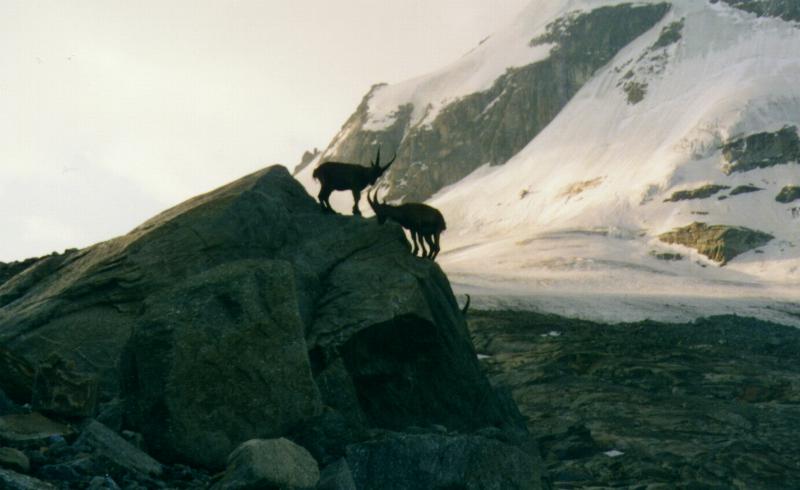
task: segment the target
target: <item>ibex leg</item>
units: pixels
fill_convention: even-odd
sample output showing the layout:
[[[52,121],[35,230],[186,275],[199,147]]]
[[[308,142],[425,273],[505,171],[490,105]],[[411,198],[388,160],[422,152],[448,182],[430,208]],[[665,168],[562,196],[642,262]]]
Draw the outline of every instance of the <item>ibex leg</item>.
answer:
[[[428,245],[429,249],[428,253],[425,254],[424,257],[431,258],[433,258],[434,254],[434,246],[433,237],[430,235],[424,235],[425,240]]]
[[[418,236],[420,248],[420,257],[426,257],[428,253],[426,249],[424,239],[423,241],[424,236],[422,233],[418,233]]]
[[[357,216],[361,216],[361,213],[359,208],[360,194],[360,190],[353,189],[352,192],[354,200],[354,204],[352,212],[353,212],[353,215]]]
[[[332,190],[326,187],[322,187],[318,195],[318,199],[321,205],[325,210],[333,212],[333,210],[328,200]]]
[[[440,237],[440,233],[436,233],[433,238],[433,252],[430,258],[435,260],[440,250],[440,246],[439,241]]]
[[[419,249],[417,241],[418,239],[418,235],[416,231],[411,231],[411,235],[413,244],[412,255],[416,256],[418,252]]]

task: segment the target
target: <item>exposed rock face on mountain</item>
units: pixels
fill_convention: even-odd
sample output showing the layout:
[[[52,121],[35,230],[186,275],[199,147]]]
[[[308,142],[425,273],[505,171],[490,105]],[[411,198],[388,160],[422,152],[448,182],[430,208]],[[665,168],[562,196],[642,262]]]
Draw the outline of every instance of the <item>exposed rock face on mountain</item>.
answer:
[[[142,433],[152,454],[164,462],[178,461],[209,467],[222,467],[230,451],[247,439],[281,437],[318,414],[326,405],[365,427],[403,428],[436,424],[465,432],[488,426],[520,428],[515,406],[494,392],[479,368],[461,313],[445,276],[434,262],[413,257],[400,227],[325,213],[283,167],[271,167],[170,209],[125,235],[80,251],[39,261],[0,285],[0,343],[35,364],[55,352],[101,380],[101,402],[121,395],[126,426]]]
[[[690,225],[660,235],[660,239],[666,243],[673,243],[687,246],[695,249],[712,260],[724,265],[733,258],[745,252],[755,249],[764,245],[774,238],[772,235],[743,227],[738,227],[723,225],[709,225],[699,222],[695,222]]]
[[[762,132],[731,140],[725,143],[722,147],[723,155],[728,163],[724,168],[726,173],[743,172],[759,168],[766,168],[778,165],[796,162],[800,161],[800,139],[798,135],[796,126],[787,126],[776,132]]]
[[[788,21],[800,21],[800,4],[792,0],[721,0],[722,2],[747,12],[753,13],[759,16],[778,17]],[[717,3],[719,0],[709,0],[713,3]]]
[[[321,156],[323,160],[369,162],[376,144],[397,149],[398,157],[385,178],[389,185],[388,198],[403,198],[409,201],[425,200],[441,188],[458,181],[484,163],[502,164],[524,147],[551,121],[598,68],[606,64],[623,47],[656,24],[669,9],[668,2],[649,5],[622,4],[569,15],[552,22],[541,36],[523,41],[533,46],[540,45],[552,46],[549,55],[544,60],[522,67],[510,68],[492,84],[491,88],[452,101],[431,120],[414,116],[414,112],[430,113],[434,107],[415,107],[410,103],[397,106],[393,112],[390,123],[378,130],[369,124],[370,100],[386,86],[375,85]]]

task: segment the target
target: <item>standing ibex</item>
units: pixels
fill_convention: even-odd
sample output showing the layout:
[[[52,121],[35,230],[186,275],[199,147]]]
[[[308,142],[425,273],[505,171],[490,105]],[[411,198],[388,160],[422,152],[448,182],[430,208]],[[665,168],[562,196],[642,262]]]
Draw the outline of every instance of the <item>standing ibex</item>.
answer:
[[[361,191],[369,185],[373,185],[395,160],[396,154],[384,167],[380,167],[380,146],[377,151],[376,160],[368,167],[356,164],[327,161],[318,166],[313,172],[313,178],[320,181],[321,187],[318,197],[320,203],[324,209],[334,212],[328,199],[333,190],[351,190],[354,199],[353,214],[360,215],[359,204]]]
[[[423,256],[434,260],[440,251],[439,240],[441,232],[446,229],[445,221],[441,213],[433,207],[419,203],[407,203],[396,206],[389,205],[384,202],[379,203],[377,199],[377,189],[374,196],[367,195],[368,201],[378,219],[379,224],[383,224],[387,219],[391,219],[410,231],[413,242],[412,254],[416,255],[420,248]],[[431,250],[425,251],[425,241]]]

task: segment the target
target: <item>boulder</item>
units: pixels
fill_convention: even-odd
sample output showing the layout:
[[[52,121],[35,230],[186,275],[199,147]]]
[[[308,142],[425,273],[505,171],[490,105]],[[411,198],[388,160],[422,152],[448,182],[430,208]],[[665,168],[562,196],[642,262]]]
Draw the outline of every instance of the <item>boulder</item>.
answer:
[[[30,469],[30,461],[24,453],[14,448],[2,447],[0,450],[0,467],[5,468],[24,473],[27,473]]]
[[[147,476],[159,476],[162,472],[161,464],[143,452],[99,422],[92,420],[86,425],[75,443],[76,447],[85,448],[90,450],[94,459],[102,463],[108,473],[123,474],[129,472],[136,473]]]
[[[51,420],[35,412],[27,414],[17,414],[0,417],[0,444],[7,444],[19,447],[38,447],[46,445],[51,438],[72,436],[74,432],[71,427]]]
[[[101,403],[120,396],[126,428],[143,434],[147,447],[159,460],[222,468],[229,452],[246,440],[287,436],[327,405],[345,416],[351,424],[400,430],[408,426],[440,425],[452,430],[471,430],[489,426],[520,426],[519,412],[496,394],[479,367],[463,318],[446,277],[434,261],[413,257],[402,229],[394,224],[378,225],[375,220],[326,214],[284,167],[270,167],[163,212],[126,235],[75,252],[43,258],[0,285],[0,343],[35,364],[47,359],[54,350],[81,371],[98,375]],[[341,444],[328,455],[341,458]]]
[[[279,488],[285,490],[313,489],[319,480],[320,475],[317,463],[308,451],[285,438],[263,440],[250,440],[241,445],[230,455],[226,472],[222,479],[212,488],[216,490],[257,490],[265,488]]]
[[[56,487],[50,484],[29,476],[23,475],[10,470],[0,469],[0,488],[7,490],[56,490]]]
[[[376,489],[386,490],[415,489],[419,490],[449,488],[467,489],[528,490],[543,488],[538,458],[517,447],[492,438],[473,435],[413,434],[391,433],[376,440],[352,445],[347,448],[347,461],[351,469],[356,488],[363,490]]]

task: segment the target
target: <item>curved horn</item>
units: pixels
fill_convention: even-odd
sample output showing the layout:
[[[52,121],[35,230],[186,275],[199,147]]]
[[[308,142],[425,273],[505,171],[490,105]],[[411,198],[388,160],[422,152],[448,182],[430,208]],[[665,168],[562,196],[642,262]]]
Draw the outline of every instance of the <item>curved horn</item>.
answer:
[[[389,168],[389,167],[395,160],[397,155],[396,152],[395,152],[393,156],[389,162],[383,167],[382,166],[382,171],[384,171]]]
[[[375,213],[377,216],[377,208],[378,204],[377,199],[377,194],[378,190],[376,188],[375,191],[375,196],[371,195],[371,191],[367,193],[367,199],[368,203]]]
[[[376,158],[372,163],[374,167],[380,167],[380,144],[378,147]]]
[[[466,294],[466,302],[464,306],[461,311],[462,313],[462,315],[466,316],[467,314],[468,309],[470,305],[470,299],[471,301],[470,295]]]

